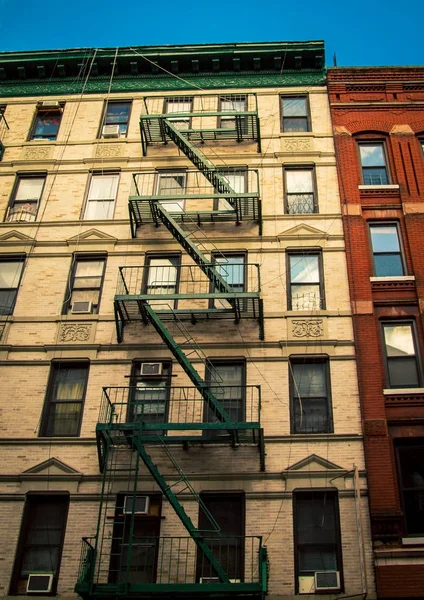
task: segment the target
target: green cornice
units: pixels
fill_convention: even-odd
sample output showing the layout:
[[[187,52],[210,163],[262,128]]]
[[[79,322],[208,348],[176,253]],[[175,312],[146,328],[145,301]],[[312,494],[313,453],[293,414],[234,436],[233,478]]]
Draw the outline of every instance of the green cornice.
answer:
[[[182,46],[142,47],[111,49],[84,49],[9,53],[0,53],[0,97],[12,96],[63,95],[86,93],[105,93],[109,90],[113,66],[114,74],[110,91],[114,93],[125,92],[174,91],[200,88],[205,89],[315,85],[324,85],[325,79],[324,44],[320,41],[306,42],[292,42]]]

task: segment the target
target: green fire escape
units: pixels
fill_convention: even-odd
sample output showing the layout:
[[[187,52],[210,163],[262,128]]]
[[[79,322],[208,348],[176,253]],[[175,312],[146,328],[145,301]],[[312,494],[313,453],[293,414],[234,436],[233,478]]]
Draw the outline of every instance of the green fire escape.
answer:
[[[4,154],[5,148],[5,147],[2,140],[6,129],[10,129],[5,118],[4,113],[4,108],[0,107],[0,159],[1,161]]]
[[[167,410],[151,412],[152,400],[135,385],[121,388],[104,388],[100,414],[96,430],[100,470],[104,473],[97,532],[93,538],[84,538],[76,591],[84,598],[118,597],[191,598],[263,598],[267,591],[267,555],[260,536],[226,538],[172,454],[170,445],[182,445],[189,453],[192,446],[210,444],[229,445],[236,449],[240,444],[257,446],[261,471],[265,469],[264,437],[260,422],[261,395],[259,386],[226,386],[193,338],[186,323],[193,325],[200,319],[231,319],[237,323],[246,318],[258,321],[260,339],[264,337],[263,314],[258,265],[238,264],[220,254],[202,230],[202,223],[233,219],[238,224],[244,219],[260,222],[259,190],[237,193],[230,184],[232,180],[205,158],[193,144],[211,140],[259,141],[258,111],[249,111],[247,95],[242,97],[219,99],[219,112],[210,112],[208,99],[199,113],[174,112],[141,115],[141,127],[144,155],[149,144],[173,142],[195,167],[199,177],[206,181],[207,190],[193,195],[198,207],[205,201],[213,201],[213,208],[187,210],[175,201],[175,194],[152,193],[140,195],[138,175],[129,206],[133,237],[145,222],[164,226],[178,242],[191,260],[189,264],[163,263],[153,267],[122,267],[114,302],[118,341],[123,341],[124,327],[133,320],[152,325],[190,380],[192,387],[166,387]],[[139,493],[137,484],[143,468],[147,469],[187,532],[189,537],[136,538],[134,509],[118,516],[115,505],[116,492],[126,483],[126,496],[135,508]],[[192,497],[208,522],[207,528],[200,529],[194,525],[178,497],[183,493]],[[205,381],[193,365],[194,359],[202,364],[208,374]],[[182,197],[185,201],[191,195],[176,180]],[[134,575],[134,568],[143,574],[142,581]],[[218,252],[212,260],[206,256],[212,251]],[[211,127],[211,116],[219,126]]]

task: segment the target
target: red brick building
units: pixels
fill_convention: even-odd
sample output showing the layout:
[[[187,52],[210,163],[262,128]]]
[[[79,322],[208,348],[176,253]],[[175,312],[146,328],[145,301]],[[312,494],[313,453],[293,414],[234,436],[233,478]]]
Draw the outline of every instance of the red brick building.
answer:
[[[402,67],[366,68],[329,68],[328,77],[330,101],[335,138],[354,322],[366,460],[368,474],[377,589],[379,598],[424,597],[424,254],[424,68]]]

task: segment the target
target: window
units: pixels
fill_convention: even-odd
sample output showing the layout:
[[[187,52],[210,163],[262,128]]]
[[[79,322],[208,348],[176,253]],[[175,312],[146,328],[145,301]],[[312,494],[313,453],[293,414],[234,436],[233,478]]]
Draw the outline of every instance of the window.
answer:
[[[240,361],[236,362],[218,361],[209,361],[206,375],[206,379],[216,398],[220,403],[222,407],[229,416],[232,422],[245,422],[245,363]],[[204,422],[217,423],[218,420],[214,411],[210,406],[205,404],[204,418]],[[206,430],[204,435],[211,436],[226,434],[226,430]]]
[[[233,292],[237,293],[246,291],[246,254],[227,254],[224,256],[221,254],[212,256],[213,262],[217,265],[216,270],[218,274],[227,284],[231,290]],[[214,308],[223,308],[227,309],[231,307],[230,303],[224,299],[213,300]],[[240,299],[240,309],[245,311],[244,301]]]
[[[325,308],[324,293],[322,271],[322,258],[321,254],[303,252],[305,253],[292,253],[288,254],[289,288],[288,309],[296,311],[313,311]]]
[[[301,214],[318,212],[315,201],[314,182],[314,172],[312,168],[304,169],[293,168],[284,170],[285,176],[285,183],[286,197],[285,195],[286,211],[289,214]]]
[[[374,272],[377,277],[392,276],[403,276],[405,272],[400,243],[398,225],[395,223],[374,223],[370,225],[370,230],[374,267]]]
[[[329,433],[333,431],[331,409],[329,370],[328,362],[324,357],[307,357],[291,358],[289,363],[290,381],[291,415],[291,427],[292,433]]]
[[[28,494],[26,500],[11,588],[11,594],[26,594],[26,588],[28,576],[33,573],[53,573],[53,585],[51,593],[55,595],[59,574],[61,558],[69,505],[69,495],[47,495]]]
[[[171,363],[156,362],[156,365],[160,367],[157,375],[143,375],[143,363],[139,363],[135,365],[133,370],[128,418],[131,423],[134,419],[148,425],[161,424],[166,423],[168,418],[169,396],[171,381]],[[164,431],[156,429],[143,430],[143,435],[165,435]]]
[[[315,591],[314,582],[314,576],[316,572],[325,571],[332,571],[341,572],[341,544],[337,493],[326,491],[311,491],[294,492],[293,497],[295,549],[296,585],[296,592],[307,593]]]
[[[105,257],[80,257],[76,256],[74,260],[70,276],[67,287],[63,310],[62,314],[68,314],[74,312],[98,313],[106,261]]]
[[[11,315],[13,312],[20,283],[23,271],[25,256],[17,256],[13,257],[0,257],[0,315]]]
[[[362,171],[362,179],[364,185],[384,185],[389,184],[389,180],[385,150],[385,146],[383,142],[361,142],[359,145],[359,149]]]
[[[91,178],[85,210],[84,219],[89,220],[101,219],[107,220],[113,218],[114,208],[117,192],[119,178],[119,174],[109,174],[103,175],[97,174],[93,174]]]
[[[170,255],[168,256],[147,256],[144,272],[143,289],[142,293],[155,296],[160,295],[172,295],[178,293],[179,276],[181,255]],[[156,308],[170,309],[170,307],[177,308],[177,300],[161,299],[162,300],[149,301],[150,306]]]
[[[171,97],[165,99],[164,113],[170,115],[180,113],[192,113],[193,97]],[[184,116],[168,117],[167,120],[171,122],[178,130],[185,130],[190,128],[190,116]]]
[[[306,132],[310,131],[310,128],[308,114],[308,104],[306,96],[283,96],[281,99],[282,125],[282,132]]]
[[[244,572],[245,550],[244,546],[245,524],[245,498],[243,494],[207,493],[201,493],[200,497],[203,504],[199,511],[199,530],[210,531],[214,529],[208,514],[208,511],[220,528],[220,532],[207,534],[206,540],[214,555],[219,561],[231,581],[241,583],[244,579]],[[203,583],[210,581],[216,581],[216,575],[207,559],[203,555],[198,549],[197,556],[197,580]]]
[[[186,172],[158,172],[156,180],[156,195],[161,196],[183,196],[186,189]],[[180,199],[160,201],[160,204],[169,212],[183,212],[185,203],[184,196]]]
[[[220,96],[218,110],[223,113],[239,113],[247,111],[247,98],[245,95],[234,94],[226,96]],[[225,129],[237,129],[237,121],[234,115],[230,114],[229,116],[222,116],[219,118],[218,127]],[[246,118],[239,119],[240,126],[245,129],[247,125]]]
[[[414,324],[410,322],[402,322],[394,323],[388,322],[383,324],[383,336],[386,359],[386,368],[388,384],[388,388],[409,388],[420,387],[422,384],[422,378],[421,367],[418,357],[416,338],[414,328]]]
[[[63,107],[57,102],[45,102],[38,105],[32,130],[30,137],[30,140],[56,140],[62,117]]]
[[[128,126],[131,108],[131,102],[108,102],[106,104],[104,114],[102,120],[101,133],[103,136],[103,126],[119,126],[120,136],[125,137],[127,136]]]
[[[406,443],[397,445],[397,451],[399,478],[402,499],[406,533],[410,536],[424,536],[424,438],[419,438],[410,440]]]
[[[14,188],[6,217],[6,221],[11,222],[16,222],[23,221],[32,222],[36,220],[39,205],[46,179],[45,175],[32,175],[30,176],[18,176]]]
[[[236,194],[246,193],[248,185],[248,174],[247,169],[231,169],[229,170],[224,170],[219,172],[226,182]],[[214,199],[214,210],[233,210],[233,208],[226,199]],[[241,208],[242,214],[248,214],[248,200],[241,199]]]
[[[148,496],[148,514],[141,514],[137,513],[138,496],[130,495],[118,494],[116,504],[111,547],[108,583],[150,584],[156,582],[161,517],[161,497],[152,494]],[[136,510],[134,514],[128,509],[135,506]]]
[[[88,363],[55,363],[52,367],[50,379],[46,397],[41,429],[40,436],[78,436],[82,417],[83,405],[87,384],[89,367]]]

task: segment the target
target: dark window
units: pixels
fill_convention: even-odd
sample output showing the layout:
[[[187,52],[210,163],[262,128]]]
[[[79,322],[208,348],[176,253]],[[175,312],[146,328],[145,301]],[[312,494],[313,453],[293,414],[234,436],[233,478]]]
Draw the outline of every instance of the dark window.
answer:
[[[147,425],[164,424],[168,419],[169,397],[171,377],[171,363],[166,363],[149,361],[136,364],[133,368],[128,419],[131,421],[135,420],[140,421]],[[156,429],[147,429],[143,431],[143,435],[151,435],[164,434],[164,431]],[[152,372],[157,374],[149,374]]]
[[[387,166],[387,161],[384,142],[361,142],[359,145],[359,149],[362,171],[362,176],[363,184],[368,185],[385,185],[390,183]]]
[[[106,105],[104,115],[102,121],[102,135],[104,134],[103,129],[104,126],[119,126],[120,137],[126,137],[128,129],[128,126],[131,108],[131,102],[108,102]]]
[[[303,491],[293,493],[294,514],[295,560],[297,580],[297,591],[307,588],[307,592],[314,589],[313,584],[313,578],[302,582],[302,578],[311,578],[319,571],[336,571],[341,572],[341,553],[340,530],[338,515],[338,501],[336,493],[324,491]]]
[[[424,439],[416,439],[414,440],[408,440],[408,444],[397,445],[398,464],[400,485],[403,502],[403,506],[405,523],[405,528],[408,535],[415,536],[424,536]]]
[[[221,116],[218,121],[218,127],[225,129],[230,129],[237,130],[237,122],[234,114],[241,113],[247,111],[247,95],[232,94],[231,95],[219,96],[219,102],[218,111],[224,113],[231,113],[227,116]],[[243,117],[239,122],[243,132],[246,128],[247,124],[246,117]]]
[[[165,171],[157,173],[155,187],[156,185],[155,195],[162,196],[181,196],[181,198],[162,200],[159,202],[168,212],[183,212],[185,203],[184,194],[186,190],[186,173],[179,171],[173,172]]]
[[[218,254],[213,255],[213,262],[217,264],[216,271],[229,287],[232,292],[245,292],[247,288],[246,281],[246,254],[226,254],[225,256]],[[230,303],[224,299],[218,299],[213,301],[213,306],[216,308],[221,308],[230,309],[231,307]],[[245,303],[242,299],[240,302],[240,308],[242,311],[246,309]]]
[[[301,214],[317,212],[314,182],[314,170],[311,168],[306,169],[296,168],[287,168],[285,171],[285,196],[286,212],[289,214]]]
[[[386,361],[388,388],[409,388],[420,387],[422,384],[422,377],[421,366],[418,358],[419,354],[417,350],[417,342],[413,323],[409,322],[398,322],[396,323],[388,322],[383,324],[383,337]]]
[[[323,279],[322,272],[322,255],[306,251],[302,253],[288,253],[289,288],[288,309],[296,311],[306,311],[310,312],[325,308]]]
[[[38,209],[46,178],[45,175],[34,175],[28,176],[18,176],[16,182],[5,220],[9,222],[18,222],[23,221],[32,222],[36,220]]]
[[[153,495],[148,496],[148,509],[147,514],[141,514],[137,511],[137,507],[142,504],[146,506],[144,497],[120,494],[117,497],[112,538],[109,571],[109,583],[118,583],[143,584],[156,583],[156,576],[158,557],[161,513],[161,498]],[[133,516],[131,510],[134,505],[136,510]]]
[[[178,293],[179,278],[180,270],[180,255],[172,255],[168,256],[147,256],[144,272],[143,285],[143,293],[154,296],[163,295],[170,295]],[[176,300],[165,299],[149,301],[149,304],[156,309],[158,308],[169,309],[170,306],[176,308],[177,304]]]
[[[45,436],[78,436],[82,418],[83,406],[86,390],[89,367],[88,363],[78,363],[74,364],[66,363],[53,364],[45,404],[40,435]]]
[[[192,113],[193,97],[187,97],[183,96],[181,97],[175,97],[165,98],[164,114],[175,115],[177,116],[167,117],[167,120],[171,122],[173,126],[180,130],[185,130],[190,128],[190,116],[186,114],[186,116],[178,116],[178,113]]]
[[[404,264],[401,250],[398,227],[396,223],[380,223],[376,224],[370,224],[370,230],[373,256],[374,266],[374,272],[377,277],[392,276],[400,276],[404,275]]]
[[[282,132],[306,132],[310,131],[310,128],[308,114],[308,104],[306,96],[283,96],[281,99],[282,125]]]
[[[18,256],[16,257],[0,257],[0,315],[11,315],[13,312],[22,275],[24,266],[25,256]]]
[[[56,140],[61,121],[63,109],[58,103],[53,102],[56,106],[49,107],[40,105],[37,109],[37,111],[30,138],[32,140]]]
[[[73,313],[98,313],[106,261],[105,257],[76,257],[74,261],[67,287],[64,305],[63,314]]]
[[[206,373],[206,379],[214,395],[224,410],[230,418],[232,422],[245,422],[245,384],[246,378],[244,362],[210,361]],[[216,423],[219,421],[212,407],[205,404],[204,419],[205,422]],[[215,436],[225,434],[227,430],[206,430],[205,435]]]
[[[218,560],[232,582],[244,582],[244,563],[245,505],[244,494],[227,494],[223,493],[217,494],[202,493],[200,497],[206,510],[201,507],[199,511],[199,529],[205,531],[205,538],[214,555]],[[216,581],[217,577],[210,564],[199,550],[197,556],[197,580],[206,583],[211,580]],[[209,515],[211,515],[220,529],[220,533],[212,533],[213,527]]]
[[[290,377],[291,415],[292,433],[328,433],[333,431],[332,423],[330,389],[329,368],[327,359],[316,357],[306,357],[304,358],[292,358],[289,363]]]
[[[11,594],[25,594],[28,576],[33,573],[52,573],[54,577],[51,593],[54,594],[56,590],[67,518],[69,502],[69,495],[63,496],[57,495],[45,496],[33,494],[28,494],[26,501],[11,588]]]
[[[88,192],[84,214],[84,220],[108,220],[113,218],[114,209],[117,193],[119,178],[119,173],[110,173],[108,174],[93,174],[90,180],[89,185]]]

